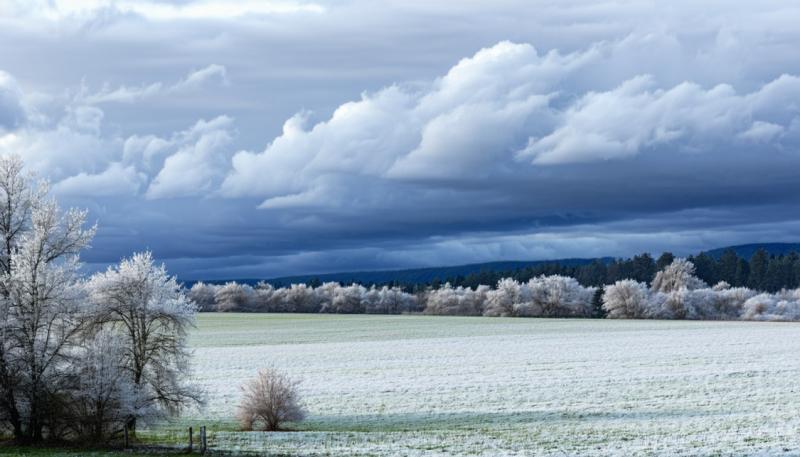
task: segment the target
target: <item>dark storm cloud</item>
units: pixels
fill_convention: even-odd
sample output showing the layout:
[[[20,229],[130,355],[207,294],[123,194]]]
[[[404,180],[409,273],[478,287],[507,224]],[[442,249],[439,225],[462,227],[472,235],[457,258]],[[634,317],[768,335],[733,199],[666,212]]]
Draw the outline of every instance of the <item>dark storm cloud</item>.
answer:
[[[785,1],[752,6],[723,3],[653,5],[645,2],[463,2],[458,8],[433,2],[180,2],[98,2],[0,3],[0,143],[0,152],[19,152],[32,169],[50,178],[63,202],[88,207],[101,228],[85,259],[95,269],[135,250],[150,249],[184,278],[257,277],[294,273],[449,264],[487,260],[627,255],[643,250],[685,253],[729,243],[790,240],[798,225],[796,196],[800,194],[800,61],[792,59],[800,9]]]

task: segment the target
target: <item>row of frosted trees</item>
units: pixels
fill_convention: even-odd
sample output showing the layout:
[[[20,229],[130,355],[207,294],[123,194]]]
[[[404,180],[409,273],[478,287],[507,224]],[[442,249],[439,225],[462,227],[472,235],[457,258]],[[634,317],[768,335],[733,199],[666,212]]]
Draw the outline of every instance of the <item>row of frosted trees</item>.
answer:
[[[410,295],[399,288],[353,285],[345,286],[333,282],[314,287],[299,283],[286,288],[276,288],[260,282],[256,287],[235,283],[220,285],[196,283],[189,292],[190,297],[205,311],[305,312],[312,313],[373,313],[390,314],[420,312],[439,315],[530,317],[585,317],[683,319],[800,320],[800,289],[766,293],[721,282],[711,287],[697,277],[693,263],[684,259],[677,259],[655,274],[651,284],[628,279],[600,288],[582,286],[575,278],[558,275],[537,276],[524,283],[508,278],[501,279],[494,288],[484,284],[474,288],[445,286]]]
[[[17,157],[1,157],[0,165],[0,297],[0,435],[12,434],[18,443],[28,443],[66,439],[100,441],[121,435],[125,429],[134,433],[137,424],[175,413],[183,407],[200,400],[198,392],[184,381],[189,359],[186,349],[186,333],[194,318],[195,307],[185,296],[180,285],[154,262],[149,253],[135,255],[116,266],[88,278],[80,274],[79,253],[91,242],[95,228],[85,228],[86,211],[76,210],[62,211],[55,200],[48,196],[46,183],[37,183],[23,172],[23,162]]]
[[[403,292],[401,288],[377,287],[366,288],[356,284],[345,286],[333,282],[325,283],[318,287],[312,287],[305,284],[294,284],[285,288],[275,288],[266,283],[260,283],[254,288],[248,285],[232,282],[222,285],[201,283],[194,284],[188,295],[201,311],[295,312],[300,313],[351,313],[396,314],[420,311],[418,296]]]
[[[631,280],[623,280],[606,287],[603,296],[603,306],[609,318],[697,319],[789,320],[800,320],[800,289],[783,290],[773,293],[766,293],[743,287],[733,287],[723,281],[711,287],[695,276],[695,266],[685,259],[678,259],[657,274],[649,287],[644,283]]]

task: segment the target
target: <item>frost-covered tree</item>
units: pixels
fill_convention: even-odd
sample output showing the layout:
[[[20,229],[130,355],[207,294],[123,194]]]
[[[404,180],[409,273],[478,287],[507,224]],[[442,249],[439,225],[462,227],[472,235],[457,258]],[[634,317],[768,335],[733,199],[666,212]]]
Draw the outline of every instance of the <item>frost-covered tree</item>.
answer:
[[[450,315],[482,315],[486,304],[486,298],[490,289],[489,286],[483,285],[479,286],[475,289],[462,287],[453,288],[451,284],[447,283],[438,289],[428,291],[426,295],[426,305],[425,312],[429,314]]]
[[[280,302],[283,309],[288,312],[309,313],[319,312],[322,305],[323,298],[319,294],[317,290],[305,284],[293,284],[288,288],[279,289],[280,293],[276,292],[277,298]],[[328,283],[331,285],[324,285],[320,287],[331,289],[332,285],[339,285],[335,283]],[[325,299],[332,300],[332,293]]]
[[[268,312],[273,311],[273,301],[275,289],[272,285],[261,280],[256,286],[251,300],[251,310],[257,312]]]
[[[202,282],[196,282],[191,288],[188,295],[191,300],[197,305],[199,311],[216,311],[216,296],[217,286],[216,286]]]
[[[0,369],[0,419],[8,424],[17,440],[24,441],[43,440],[45,428],[52,423],[52,403],[64,388],[70,353],[78,344],[86,320],[82,289],[78,275],[78,254],[91,240],[95,229],[84,229],[86,212],[73,209],[63,212],[54,200],[48,197],[46,183],[35,184],[29,176],[24,176],[22,160],[14,156],[0,157],[0,238],[4,242],[0,251]]]
[[[155,264],[150,252],[136,254],[103,272],[95,274],[88,283],[91,298],[96,307],[96,324],[117,331],[125,348],[125,355],[122,364],[136,390],[137,397],[148,403],[137,405],[137,411],[146,411],[148,415],[175,414],[183,408],[200,400],[199,392],[184,381],[189,368],[189,354],[186,344],[188,330],[193,326],[196,307],[185,295],[174,277],[169,276],[164,266]],[[134,430],[138,419],[148,420],[149,416],[130,417],[129,426]]]
[[[584,317],[591,316],[593,309],[592,302],[596,288],[592,287],[583,287],[574,278],[557,275],[533,277],[526,285],[530,293],[524,294],[531,298],[515,307],[515,315],[522,316],[563,317],[571,317],[575,316]]]
[[[606,286],[602,297],[603,307],[607,314],[607,318],[620,318],[624,319],[641,318],[647,318],[651,317],[649,298],[649,291],[646,284],[632,280],[621,280],[612,285]]]
[[[573,278],[557,275],[541,276],[533,278],[526,283],[521,284],[510,278],[501,279],[498,283],[496,289],[488,292],[486,296],[487,302],[484,315],[491,316],[550,317],[586,317],[591,316],[593,309],[593,300],[596,288],[592,287],[583,287]]]
[[[516,315],[516,310],[519,305],[530,301],[530,291],[527,287],[523,287],[520,283],[511,278],[504,278],[499,280],[495,289],[487,292],[487,302],[484,315],[489,316],[496,316],[507,317]]]
[[[652,283],[652,290],[655,292],[670,292],[679,290],[683,288],[690,290],[699,289],[709,287],[695,275],[695,267],[693,263],[683,258],[679,258],[674,260],[671,264],[656,274]]]
[[[369,296],[365,305],[365,313],[393,314],[416,311],[418,306],[416,297],[403,291],[402,289],[395,287],[390,288],[386,286],[379,289],[373,287],[369,292]]]
[[[344,287],[337,285],[333,289],[331,298],[323,303],[320,312],[331,313],[363,313],[365,309],[365,303],[367,296],[367,290],[361,285],[354,284]]]
[[[92,337],[88,338],[81,349],[76,352],[72,367],[74,383],[67,403],[68,419],[66,425],[75,437],[97,443],[121,433],[130,418],[141,414],[136,408],[146,403],[145,399],[137,398],[137,391],[127,372],[123,369],[122,362],[127,356],[122,338],[115,332],[106,329],[102,329]]]
[[[229,282],[216,289],[215,294],[215,299],[217,311],[227,312],[236,311],[243,311],[249,308],[253,299],[254,292],[251,286],[234,282]]]
[[[691,304],[687,318],[691,319],[726,320],[739,318],[743,311],[744,303],[758,293],[748,288],[742,287],[731,288],[731,287],[724,288],[719,283],[713,289],[699,289],[688,292],[691,296]]]

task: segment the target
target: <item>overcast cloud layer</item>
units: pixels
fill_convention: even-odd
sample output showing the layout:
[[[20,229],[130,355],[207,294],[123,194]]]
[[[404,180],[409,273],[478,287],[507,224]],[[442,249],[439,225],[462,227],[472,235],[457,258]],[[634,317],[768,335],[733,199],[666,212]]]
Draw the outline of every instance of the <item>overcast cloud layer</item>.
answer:
[[[93,247],[84,257],[93,269],[148,247],[183,279],[268,277],[287,274],[454,264],[492,260],[606,256],[670,250],[682,254],[734,243],[800,240],[800,61],[798,57],[800,7],[789,1],[734,5],[729,2],[675,2],[385,1],[211,1],[154,2],[0,1],[0,153],[20,153],[31,170],[51,180],[54,192],[67,204],[88,207],[100,226]]]

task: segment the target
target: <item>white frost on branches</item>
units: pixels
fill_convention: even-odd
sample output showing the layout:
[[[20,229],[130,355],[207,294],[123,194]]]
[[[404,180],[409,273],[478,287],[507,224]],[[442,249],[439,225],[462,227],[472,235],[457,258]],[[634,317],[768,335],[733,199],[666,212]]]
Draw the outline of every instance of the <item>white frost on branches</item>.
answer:
[[[685,259],[677,258],[672,263],[656,274],[652,282],[652,290],[656,292],[671,292],[683,289],[693,290],[709,287],[701,280],[695,276],[695,267],[693,263]]]
[[[800,289],[783,290],[775,294],[760,294],[750,297],[744,304],[742,318],[746,320],[794,321],[795,320],[800,320]]]
[[[429,314],[446,315],[478,316],[483,314],[490,286],[482,285],[474,289],[462,287],[461,286],[454,288],[448,282],[440,288],[435,290],[430,290],[426,295],[426,303],[425,312]]]
[[[155,417],[176,414],[184,407],[200,401],[200,394],[192,386],[185,382],[185,376],[189,371],[190,355],[187,348],[188,330],[193,326],[196,309],[194,304],[182,293],[182,289],[174,277],[169,276],[163,265],[156,265],[150,252],[136,254],[104,272],[95,274],[86,285],[95,308],[95,320],[97,325],[116,331],[124,348],[124,356],[119,362],[140,398],[148,403],[137,405],[138,411],[147,411],[147,415],[132,416],[130,426],[134,426],[137,420],[149,420]]]
[[[778,302],[773,294],[760,294],[758,302],[764,306],[751,305],[753,309],[763,311],[748,311],[746,304],[751,303],[757,292],[741,287],[733,288],[727,283],[721,282],[711,288],[694,275],[694,264],[684,259],[676,259],[672,264],[656,274],[652,287],[648,289],[646,284],[630,280],[619,281],[613,285],[606,286],[603,298],[603,307],[610,318],[649,319],[700,319],[704,320],[725,319],[762,319],[777,320],[782,314],[786,319],[787,307],[778,307],[775,312],[765,311],[770,309],[769,303]]]
[[[574,278],[557,275],[539,276],[521,284],[510,278],[501,279],[497,285],[497,289],[487,292],[487,302],[484,315],[491,316],[548,317],[587,317],[592,315],[593,307],[593,298],[597,288],[581,286]]]

